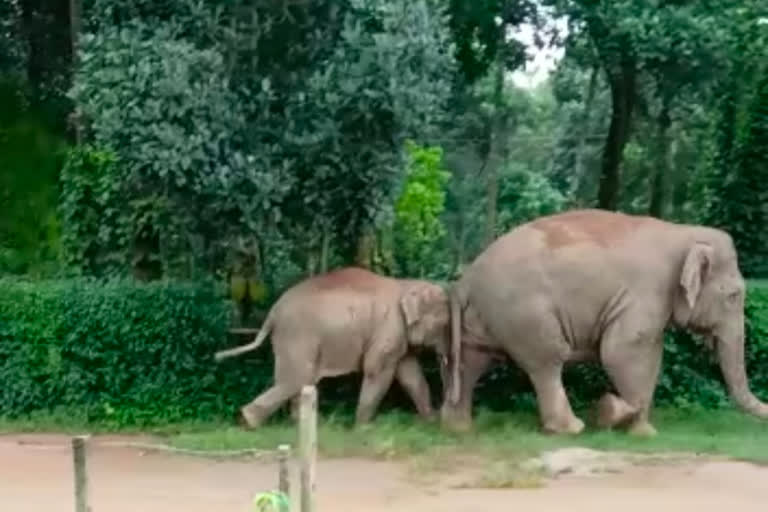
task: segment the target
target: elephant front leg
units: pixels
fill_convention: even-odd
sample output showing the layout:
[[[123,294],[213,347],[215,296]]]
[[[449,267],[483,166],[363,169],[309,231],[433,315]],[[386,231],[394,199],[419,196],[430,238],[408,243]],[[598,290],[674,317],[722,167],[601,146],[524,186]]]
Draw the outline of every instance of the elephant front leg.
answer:
[[[527,372],[535,389],[543,431],[550,434],[578,434],[582,432],[585,426],[584,422],[574,414],[562,382],[562,364],[551,363]]]
[[[620,397],[607,398],[603,397],[603,401],[613,402],[613,418],[608,413],[599,422],[604,427],[626,427],[629,433],[641,436],[652,436],[656,434],[656,430],[649,421],[650,408],[661,365],[663,350],[663,334],[653,338],[638,338],[628,341],[619,337],[604,339],[601,348],[601,360]],[[624,414],[619,413],[623,410]]]
[[[429,421],[434,420],[434,412],[432,408],[430,393],[428,385],[417,359],[413,356],[406,356],[400,362],[397,367],[396,376],[397,380],[407,393],[414,403],[420,416]]]
[[[364,375],[356,413],[356,424],[359,426],[370,422],[374,415],[381,401],[394,380],[396,368],[395,363],[381,368],[372,368],[364,370]]]

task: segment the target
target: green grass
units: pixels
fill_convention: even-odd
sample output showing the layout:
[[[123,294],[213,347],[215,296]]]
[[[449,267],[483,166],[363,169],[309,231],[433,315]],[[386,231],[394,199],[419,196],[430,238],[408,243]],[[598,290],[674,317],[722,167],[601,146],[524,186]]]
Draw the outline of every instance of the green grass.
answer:
[[[502,458],[531,456],[546,450],[568,446],[582,446],[596,449],[652,453],[679,452],[715,454],[768,463],[768,423],[732,410],[715,411],[693,410],[686,411],[663,409],[654,411],[653,419],[659,433],[655,438],[641,439],[620,432],[588,431],[577,437],[549,436],[538,433],[537,417],[531,413],[491,413],[482,411],[477,414],[474,431],[467,434],[453,434],[441,431],[438,426],[419,422],[409,415],[382,414],[372,425],[358,429],[349,426],[347,421],[329,418],[321,422],[319,429],[319,450],[326,457],[369,456],[386,458],[444,453],[469,454]],[[271,449],[281,443],[295,443],[295,430],[290,423],[264,426],[260,431],[248,432],[232,427],[173,434],[166,439],[172,446],[194,449],[221,449],[254,448]]]
[[[656,437],[647,439],[635,438],[624,433],[588,430],[578,437],[549,436],[539,433],[536,414],[530,413],[495,413],[483,411],[476,412],[474,432],[454,435],[440,430],[439,425],[423,423],[410,413],[390,413],[379,415],[371,425],[356,429],[348,416],[324,416],[319,425],[319,451],[325,457],[358,457],[393,458],[426,456],[438,458],[442,455],[473,455],[503,459],[528,457],[549,449],[568,446],[581,446],[596,449],[652,453],[679,452],[723,455],[741,459],[768,463],[768,423],[733,410],[708,411],[704,410],[654,409],[652,419],[659,432]],[[60,415],[34,416],[22,421],[0,420],[0,432],[113,432],[154,434],[175,448],[202,450],[232,450],[248,448],[271,450],[283,443],[296,444],[296,427],[289,421],[272,422],[255,431],[246,431],[231,424],[202,422],[179,425],[163,425],[142,429],[105,424],[89,425],[83,418],[59,413]]]

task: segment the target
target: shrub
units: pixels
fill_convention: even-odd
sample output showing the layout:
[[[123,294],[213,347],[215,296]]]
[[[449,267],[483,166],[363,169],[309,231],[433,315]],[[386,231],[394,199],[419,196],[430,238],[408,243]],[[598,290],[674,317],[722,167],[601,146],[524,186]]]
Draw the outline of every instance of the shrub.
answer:
[[[272,354],[269,342],[249,355],[216,365],[211,355],[217,350],[244,340],[226,340],[231,304],[210,284],[170,283],[141,284],[120,280],[102,282],[86,279],[34,282],[6,279],[0,281],[0,397],[0,416],[18,417],[38,411],[51,412],[62,409],[81,418],[124,426],[142,426],[189,420],[229,419],[242,405],[270,386],[272,379]],[[719,370],[710,353],[685,333],[670,333],[665,348],[663,370],[655,396],[657,405],[720,407],[729,403]],[[746,351],[750,383],[756,394],[768,399],[768,289],[751,286],[747,308],[748,345]],[[527,377],[512,365],[500,365],[483,378],[475,394],[478,405],[500,410],[536,407]],[[566,372],[566,386],[575,406],[592,404],[610,386],[599,365],[577,365]],[[360,375],[323,380],[320,386],[321,408],[351,411],[356,407]],[[412,411],[414,406],[396,385],[383,404],[382,409],[397,407]],[[439,380],[432,356],[422,358],[435,401],[439,400]]]
[[[112,421],[120,425],[153,423],[191,419],[207,419],[231,413],[233,407],[265,384],[242,371],[225,370],[213,362],[212,353],[224,346],[230,306],[209,286],[186,284],[161,284],[141,285],[126,281],[97,282],[88,280],[33,282],[0,279],[0,383],[0,415],[14,417],[35,411],[65,408],[83,413],[88,419]]]

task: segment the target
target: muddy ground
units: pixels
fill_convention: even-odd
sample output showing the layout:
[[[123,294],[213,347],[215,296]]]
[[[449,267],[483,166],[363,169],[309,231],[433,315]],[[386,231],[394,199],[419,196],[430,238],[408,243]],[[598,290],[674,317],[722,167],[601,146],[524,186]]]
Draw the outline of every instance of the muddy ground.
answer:
[[[686,510],[747,512],[768,510],[768,468],[734,461],[684,457],[659,460],[631,460],[623,456],[604,457],[579,449],[549,454],[542,465],[550,476],[539,481],[540,487],[491,489],[477,488],[483,483],[481,461],[468,468],[457,462],[450,467],[422,469],[406,461],[379,461],[360,459],[322,459],[318,462],[317,497],[319,512],[375,512],[387,510],[433,512],[557,511],[582,512],[619,511],[657,512]],[[93,437],[89,450],[90,499],[93,512],[237,512],[250,510],[250,500],[254,493],[276,487],[277,473],[275,462],[244,459],[219,460],[108,445],[127,437]],[[16,512],[73,511],[72,461],[68,437],[59,435],[0,435],[0,510]]]

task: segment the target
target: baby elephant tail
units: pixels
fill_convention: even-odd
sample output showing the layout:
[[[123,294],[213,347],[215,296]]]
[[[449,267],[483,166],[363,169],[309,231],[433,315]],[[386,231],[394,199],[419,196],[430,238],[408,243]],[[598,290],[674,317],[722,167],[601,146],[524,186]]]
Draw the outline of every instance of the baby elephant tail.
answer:
[[[218,362],[226,358],[232,357],[254,350],[260,346],[272,330],[274,321],[272,312],[271,310],[253,342],[230,349],[220,351],[215,353],[214,358]]]

